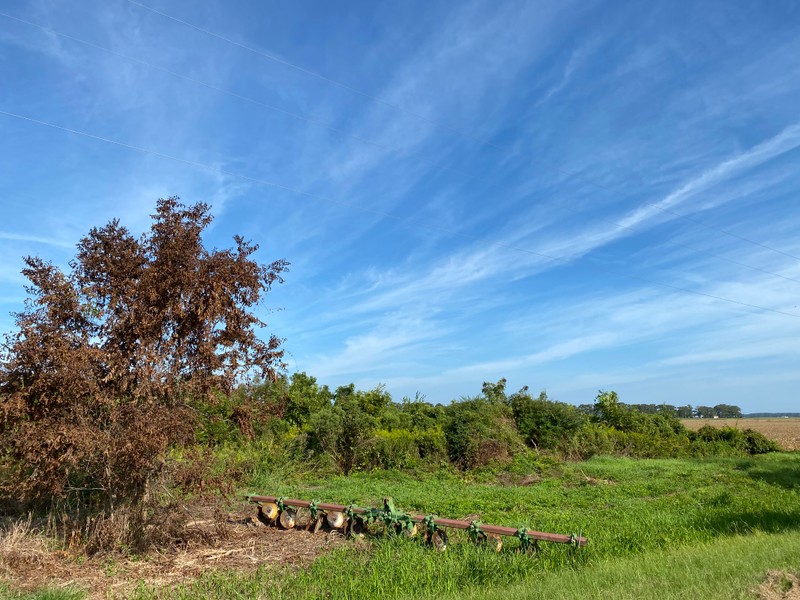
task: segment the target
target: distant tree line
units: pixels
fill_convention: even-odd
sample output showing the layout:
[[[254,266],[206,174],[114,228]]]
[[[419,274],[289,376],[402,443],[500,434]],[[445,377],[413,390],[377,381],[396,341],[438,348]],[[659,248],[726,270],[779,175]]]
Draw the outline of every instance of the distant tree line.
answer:
[[[680,419],[699,418],[741,418],[743,417],[740,407],[734,405],[722,404],[718,404],[712,407],[708,406],[698,406],[694,407],[688,404],[684,406],[676,406],[668,404],[628,404],[630,408],[645,414],[665,414],[673,416]],[[587,414],[592,414],[595,409],[594,405],[590,404],[582,404],[577,408]]]
[[[745,418],[781,418],[785,417],[792,418],[800,418],[800,413],[794,412],[788,412],[770,413],[761,412],[757,413],[748,413],[742,416]]]

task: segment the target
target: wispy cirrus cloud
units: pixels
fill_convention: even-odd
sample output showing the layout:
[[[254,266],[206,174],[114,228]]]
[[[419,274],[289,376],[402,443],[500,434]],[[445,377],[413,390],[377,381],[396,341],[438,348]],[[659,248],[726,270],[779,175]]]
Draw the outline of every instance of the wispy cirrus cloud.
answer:
[[[210,200],[218,217],[207,236],[209,245],[225,245],[236,232],[261,244],[260,258],[287,257],[293,265],[286,285],[272,292],[268,303],[287,309],[268,316],[299,366],[331,383],[386,381],[395,396],[419,390],[444,401],[479,388],[480,381],[507,376],[513,384],[544,385],[579,401],[599,385],[620,385],[636,394],[691,383],[706,390],[701,371],[731,374],[733,364],[753,383],[767,367],[784,399],[792,397],[796,356],[786,345],[796,332],[793,319],[674,289],[689,290],[795,314],[797,287],[799,276],[794,259],[745,242],[745,237],[797,256],[799,126],[796,16],[783,8],[714,3],[701,13],[674,3],[634,4],[493,2],[372,4],[350,13],[323,4],[288,5],[278,12],[212,1],[190,10],[177,4],[163,10],[381,99],[376,101],[126,3],[98,3],[66,7],[38,0],[6,9],[139,60],[134,62],[0,20],[0,76],[20,83],[0,90],[4,110],[35,113],[34,117],[212,166],[210,170],[0,119],[9,176],[0,178],[0,195],[11,199],[6,211],[4,247],[39,250],[63,262],[68,243],[115,215],[137,233],[147,226],[155,197],[178,194],[186,201]],[[9,279],[19,263],[8,257],[0,270],[0,295],[14,297],[20,283]],[[143,65],[143,61],[255,99],[251,103]],[[736,234],[733,238],[680,218],[670,210]],[[251,178],[247,181],[213,171],[214,165]],[[308,117],[291,119],[259,101]]]
[[[72,243],[54,238],[35,235],[15,233],[0,231],[0,240],[14,241],[27,242],[52,246],[63,248],[74,248],[74,243]]]

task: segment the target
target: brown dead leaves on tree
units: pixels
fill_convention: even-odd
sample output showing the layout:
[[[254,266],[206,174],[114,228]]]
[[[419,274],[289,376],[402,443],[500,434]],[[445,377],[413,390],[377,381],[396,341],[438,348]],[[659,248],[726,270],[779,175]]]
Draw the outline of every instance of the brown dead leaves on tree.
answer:
[[[5,467],[4,495],[33,503],[65,498],[70,492],[99,501],[107,512],[120,503],[135,503],[142,499],[169,446],[191,438],[194,422],[191,399],[208,397],[215,390],[229,392],[244,372],[272,379],[283,366],[281,340],[273,335],[266,342],[257,337],[255,329],[266,325],[252,311],[275,282],[280,283],[289,264],[282,259],[263,266],[251,257],[258,247],[236,236],[234,249],[206,250],[200,236],[211,221],[208,204],[184,205],[174,197],[158,201],[150,231],[137,239],[116,220],[99,229],[94,227],[80,242],[68,274],[38,257],[26,257],[23,273],[30,282],[25,310],[16,315],[17,331],[6,336],[0,368],[0,440]]]

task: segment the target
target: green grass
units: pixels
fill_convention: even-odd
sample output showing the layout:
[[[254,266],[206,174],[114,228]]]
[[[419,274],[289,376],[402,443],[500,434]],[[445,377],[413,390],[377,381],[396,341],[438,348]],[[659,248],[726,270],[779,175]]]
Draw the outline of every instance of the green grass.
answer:
[[[42,589],[30,592],[15,591],[4,584],[0,583],[0,599],[7,600],[83,600],[86,596],[85,591],[69,588],[56,589],[52,588]]]
[[[439,554],[410,540],[377,538],[368,550],[351,544],[318,558],[307,570],[263,568],[251,574],[212,572],[193,583],[168,590],[154,590],[140,585],[136,598],[398,598],[406,596],[482,596],[490,592],[502,597],[640,597],[641,589],[663,585],[677,590],[672,597],[737,597],[729,594],[709,595],[719,585],[743,591],[770,568],[788,564],[788,556],[800,556],[800,454],[773,454],[744,459],[644,460],[597,458],[581,463],[556,464],[522,460],[513,465],[511,476],[486,470],[466,477],[451,471],[416,474],[393,472],[360,473],[347,477],[315,478],[282,465],[266,465],[253,470],[250,491],[367,506],[379,505],[382,497],[390,494],[401,509],[456,518],[478,513],[480,521],[564,533],[583,531],[591,545],[577,552],[563,545],[544,545],[537,556],[524,556],[511,552],[495,554],[473,546],[458,534],[446,553]],[[529,487],[501,483],[532,472],[542,479]],[[538,595],[538,589],[557,590],[562,581],[573,581],[562,596]],[[687,588],[692,577],[699,582]]]
[[[555,571],[535,580],[494,590],[484,589],[459,592],[445,597],[437,595],[436,600],[484,599],[491,600],[531,600],[540,599],[567,600],[613,598],[617,600],[671,600],[675,599],[712,600],[723,598],[730,600],[755,598],[757,589],[768,570],[777,569],[795,573],[800,572],[800,533],[785,534],[758,534],[722,539],[701,546],[646,553],[641,555],[620,560],[607,559],[578,571]]]
[[[346,477],[261,485],[257,473],[251,490],[258,492],[362,505],[380,505],[383,495],[393,496],[396,505],[404,510],[455,518],[478,514],[483,522],[565,533],[582,531],[592,542],[586,552],[592,558],[623,555],[680,544],[709,541],[718,536],[758,531],[775,533],[791,530],[800,523],[800,454],[771,454],[745,459],[645,460],[614,458],[596,458],[589,461],[553,466],[540,483],[523,487],[498,484],[485,475],[482,482],[469,481],[451,472],[416,475],[393,472],[362,473]]]

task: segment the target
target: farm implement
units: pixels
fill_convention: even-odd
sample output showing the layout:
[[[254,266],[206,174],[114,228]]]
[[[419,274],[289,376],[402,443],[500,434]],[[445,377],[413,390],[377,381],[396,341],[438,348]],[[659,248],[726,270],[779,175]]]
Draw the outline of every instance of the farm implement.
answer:
[[[246,500],[257,505],[258,519],[263,523],[291,530],[300,524],[299,510],[307,514],[304,525],[315,533],[323,528],[339,531],[348,536],[361,536],[367,533],[373,524],[383,525],[388,532],[411,537],[422,535],[427,544],[444,551],[448,542],[447,529],[465,530],[472,541],[492,547],[498,552],[502,549],[504,536],[519,539],[519,549],[524,552],[536,550],[540,541],[568,544],[579,548],[587,545],[587,539],[579,534],[565,535],[504,526],[485,524],[475,521],[449,519],[431,515],[416,515],[397,510],[391,498],[385,498],[381,508],[368,508],[271,496],[249,495]]]

